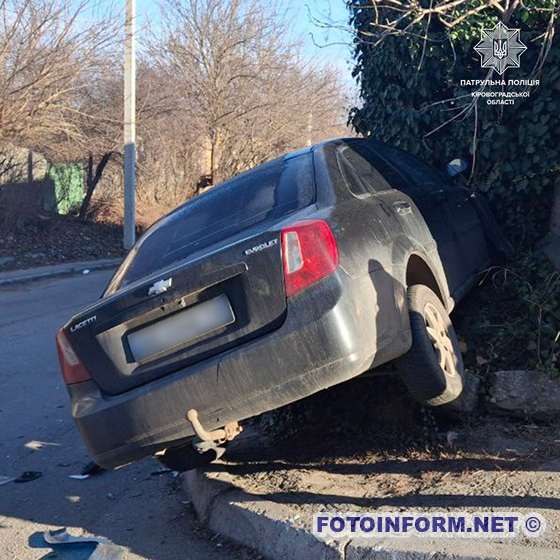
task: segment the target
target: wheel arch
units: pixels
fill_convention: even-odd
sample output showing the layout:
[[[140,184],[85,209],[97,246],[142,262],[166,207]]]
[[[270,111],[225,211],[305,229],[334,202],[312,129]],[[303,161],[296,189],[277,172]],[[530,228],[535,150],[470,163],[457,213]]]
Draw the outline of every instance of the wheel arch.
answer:
[[[436,275],[424,257],[416,253],[411,253],[408,258],[405,271],[405,282],[407,288],[413,285],[420,284],[430,288],[438,297],[446,309],[450,311],[450,302]]]

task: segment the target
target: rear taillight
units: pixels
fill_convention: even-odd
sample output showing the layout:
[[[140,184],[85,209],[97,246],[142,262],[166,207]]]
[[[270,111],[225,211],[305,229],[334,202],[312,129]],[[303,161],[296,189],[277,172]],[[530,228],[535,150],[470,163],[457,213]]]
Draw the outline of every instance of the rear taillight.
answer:
[[[81,362],[70,345],[62,329],[57,333],[56,342],[58,355],[63,377],[66,384],[71,384],[85,381],[91,379],[90,374]]]
[[[295,295],[333,272],[338,267],[338,252],[335,238],[328,224],[322,220],[310,220],[297,223],[281,230],[283,263],[286,293],[288,297]]]

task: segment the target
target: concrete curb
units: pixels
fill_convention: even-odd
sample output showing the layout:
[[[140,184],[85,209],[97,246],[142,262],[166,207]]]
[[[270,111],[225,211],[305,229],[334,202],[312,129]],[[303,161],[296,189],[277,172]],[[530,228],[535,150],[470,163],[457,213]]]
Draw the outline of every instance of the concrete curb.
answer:
[[[255,549],[267,558],[278,560],[310,559],[317,560],[337,560],[342,558],[344,543],[339,542],[327,543],[317,540],[309,531],[295,525],[292,512],[289,507],[268,501],[258,501],[252,496],[226,482],[209,478],[205,472],[194,470],[183,474],[183,485],[191,501],[200,520],[213,531],[222,535],[233,541]]]
[[[333,541],[322,541],[315,538],[297,513],[288,506],[267,500],[260,496],[247,493],[227,481],[227,474],[199,471],[189,471],[183,475],[183,487],[189,497],[200,520],[211,530],[231,540],[254,549],[268,559],[277,560],[311,559],[316,560],[517,560],[530,557],[545,560],[559,559],[559,552],[548,548],[528,547],[467,539],[435,539],[423,538],[349,539]]]
[[[115,268],[119,265],[122,260],[121,258],[113,258],[91,261],[80,261],[55,265],[44,266],[23,270],[18,270],[0,273],[0,285],[6,285],[37,280],[46,278],[80,273],[86,269],[93,271]]]

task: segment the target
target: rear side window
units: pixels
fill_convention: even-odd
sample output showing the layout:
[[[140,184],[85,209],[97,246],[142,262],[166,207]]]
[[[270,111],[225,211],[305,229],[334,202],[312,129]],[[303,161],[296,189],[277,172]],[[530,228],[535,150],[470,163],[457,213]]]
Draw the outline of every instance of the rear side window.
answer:
[[[382,147],[378,148],[378,152],[396,167],[400,171],[409,176],[416,187],[429,189],[436,188],[440,188],[448,182],[447,178],[440,172],[426,164],[411,154],[388,145],[382,145]]]
[[[355,150],[345,145],[338,153],[338,158],[341,171],[350,191],[357,197],[362,198],[369,196],[375,193],[390,189],[390,187],[383,177],[371,163]]]
[[[117,289],[162,269],[224,239],[235,235],[246,229],[261,223],[278,219],[292,212],[314,204],[316,196],[311,152],[300,155],[277,159],[235,177],[184,204],[150,228],[129,254],[113,278],[106,293],[112,293]]]
[[[351,143],[352,148],[372,165],[383,177],[390,187],[401,189],[407,184],[411,181],[405,177],[391,165],[388,161],[384,159],[369,145],[369,140],[366,144],[365,140]]]

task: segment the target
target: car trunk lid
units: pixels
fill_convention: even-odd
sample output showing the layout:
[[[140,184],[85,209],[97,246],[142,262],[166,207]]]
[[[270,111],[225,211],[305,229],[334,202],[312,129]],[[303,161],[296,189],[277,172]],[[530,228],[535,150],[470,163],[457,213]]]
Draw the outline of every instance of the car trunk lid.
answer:
[[[118,394],[195,363],[278,327],[283,322],[286,306],[279,235],[266,229],[247,238],[230,243],[224,242],[204,257],[187,259],[157,274],[136,282],[104,298],[72,319],[65,328],[66,335],[78,356],[103,391],[110,394]]]
[[[214,355],[275,328],[283,322],[286,306],[279,230],[283,221],[294,219],[314,207],[316,191],[311,150],[305,150],[264,164],[233,178],[190,200],[159,221],[146,232],[127,256],[111,281],[101,301],[83,312],[68,324],[65,332],[71,345],[94,379],[105,393],[117,394],[141,385]]]

